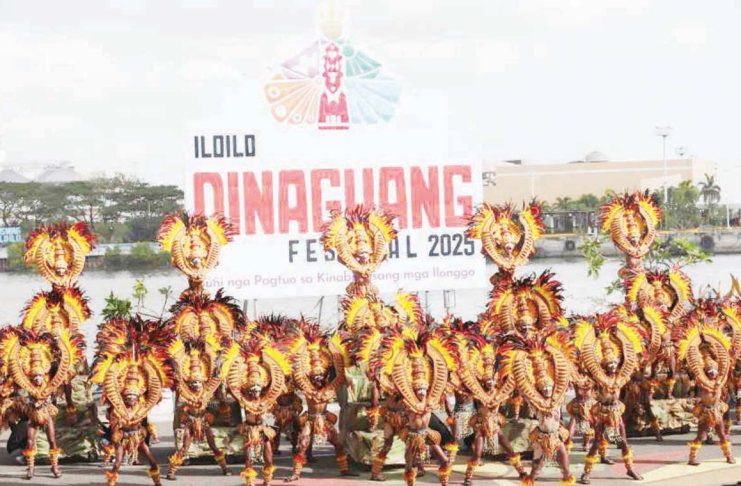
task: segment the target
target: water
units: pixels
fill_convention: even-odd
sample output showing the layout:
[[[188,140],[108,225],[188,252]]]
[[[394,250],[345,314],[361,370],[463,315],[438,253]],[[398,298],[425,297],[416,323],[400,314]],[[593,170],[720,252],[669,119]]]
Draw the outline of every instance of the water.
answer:
[[[96,326],[100,319],[100,313],[105,304],[104,299],[112,292],[119,297],[130,298],[136,279],[142,279],[149,290],[144,302],[143,312],[153,315],[160,315],[165,301],[158,289],[171,285],[175,298],[186,287],[186,279],[179,272],[172,270],[167,272],[147,273],[89,271],[83,274],[78,284],[88,297],[93,317],[84,327],[88,345],[88,354],[92,353]],[[588,278],[584,260],[542,259],[519,271],[519,275],[551,269],[564,287],[564,305],[567,313],[585,314],[602,310],[610,303],[619,301],[621,297],[616,293],[608,297],[604,289],[614,278],[621,262],[616,259],[607,260],[598,279]],[[321,306],[318,298],[266,299],[245,303],[249,316],[271,312],[297,316],[302,313],[308,317],[318,318],[321,307],[321,321],[328,325],[336,324],[339,314],[339,300],[337,296],[324,297]],[[50,285],[35,273],[15,274],[1,273],[3,304],[0,308],[0,323],[17,324],[24,305],[37,291],[50,289]],[[694,265],[685,269],[692,279],[696,293],[709,286],[728,291],[731,273],[741,274],[741,255],[720,255],[713,258],[713,262]],[[474,319],[485,307],[488,289],[456,291],[449,311],[465,319]],[[420,298],[427,311],[438,318],[445,314],[442,292],[421,292]],[[490,266],[492,273],[496,267]]]

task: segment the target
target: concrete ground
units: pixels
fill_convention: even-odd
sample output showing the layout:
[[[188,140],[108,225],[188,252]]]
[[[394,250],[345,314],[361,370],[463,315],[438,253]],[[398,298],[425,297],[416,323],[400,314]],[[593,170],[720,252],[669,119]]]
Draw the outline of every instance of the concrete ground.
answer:
[[[700,452],[701,465],[696,467],[686,465],[688,449],[686,443],[693,438],[689,434],[667,436],[662,444],[650,438],[638,438],[631,440],[635,457],[635,467],[645,479],[634,484],[671,485],[681,486],[734,485],[741,480],[741,427],[734,425],[732,440],[739,465],[726,464],[717,445],[703,447]],[[293,484],[304,486],[327,484],[334,486],[353,486],[369,484],[403,485],[401,468],[386,469],[386,483],[375,483],[368,480],[369,474],[367,467],[355,466],[358,477],[346,478],[337,477],[332,453],[329,448],[317,448],[318,463],[305,466],[303,478]],[[217,465],[186,465],[180,469],[177,481],[172,482],[164,480],[164,484],[188,486],[236,486],[242,484],[239,475],[241,466],[237,464],[230,465],[233,476],[221,476]],[[105,484],[102,466],[98,464],[78,464],[63,464],[63,478],[53,480],[47,466],[41,465],[37,467],[37,476],[32,483],[36,485],[82,485]],[[486,462],[478,471],[476,485],[518,485],[519,481],[508,464]],[[612,466],[596,465],[591,482],[595,485],[627,485],[632,483],[625,475],[618,450],[612,450],[610,456],[618,461]],[[3,448],[0,458],[0,485],[30,484],[21,479],[26,468],[14,463]],[[168,455],[173,450],[173,436],[167,435],[168,423],[157,424],[163,440],[152,448],[165,474]],[[123,486],[151,484],[144,465],[123,467],[119,483]],[[273,484],[282,484],[282,478],[290,474],[290,453],[284,448],[277,460],[278,469]],[[461,484],[468,457],[462,452],[456,462],[451,484]],[[558,484],[559,473],[555,465],[546,467],[538,484]],[[584,453],[575,447],[571,454],[572,471],[578,478],[583,468]],[[430,465],[428,474],[418,480],[418,484],[437,484],[436,466]],[[2,444],[7,436],[7,430],[2,439]]]

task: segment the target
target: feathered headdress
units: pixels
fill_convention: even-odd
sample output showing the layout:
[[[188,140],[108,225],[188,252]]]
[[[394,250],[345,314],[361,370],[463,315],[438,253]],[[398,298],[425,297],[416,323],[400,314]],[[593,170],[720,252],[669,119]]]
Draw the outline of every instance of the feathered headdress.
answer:
[[[174,214],[167,216],[160,227],[158,234],[158,240],[162,249],[171,253],[171,262],[190,279],[202,280],[206,272],[217,266],[221,248],[232,240],[232,228],[222,216],[212,216],[207,218],[202,215],[190,215],[186,211],[178,215]]]
[[[325,250],[335,251],[340,262],[353,272],[369,275],[388,257],[389,243],[397,237],[397,232],[393,225],[393,217],[379,209],[357,206],[344,212],[334,210],[331,215],[331,221],[323,227],[321,240]],[[364,261],[361,257],[361,253],[366,253]]]
[[[52,284],[60,286],[71,286],[83,271],[86,256],[91,252],[95,245],[96,237],[84,222],[78,222],[71,225],[63,223],[48,226],[44,225],[38,227],[27,237],[24,258],[26,265],[35,264],[40,274]]]
[[[619,250],[635,258],[642,258],[648,251],[655,238],[657,229],[661,220],[661,210],[655,197],[647,193],[635,192],[616,196],[607,204],[600,208],[601,227],[603,232],[609,233],[614,243]]]
[[[544,231],[544,226],[541,215],[541,207],[539,203],[534,202],[526,206],[517,214],[511,204],[496,206],[485,203],[478,208],[469,221],[466,233],[468,237],[482,241],[482,253],[493,261],[504,272],[513,272],[517,266],[525,264],[535,252],[534,244],[542,235]]]

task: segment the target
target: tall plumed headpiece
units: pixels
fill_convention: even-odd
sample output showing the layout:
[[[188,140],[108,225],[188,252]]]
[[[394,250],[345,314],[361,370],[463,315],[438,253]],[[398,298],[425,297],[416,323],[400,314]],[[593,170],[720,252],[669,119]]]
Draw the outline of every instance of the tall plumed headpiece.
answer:
[[[324,228],[321,240],[325,250],[332,250],[336,252],[339,261],[354,273],[368,276],[375,271],[378,267],[388,256],[390,242],[396,238],[397,232],[393,224],[393,217],[378,209],[358,206],[344,212],[332,211],[331,220]]]
[[[171,253],[171,262],[191,280],[201,281],[207,272],[217,266],[221,248],[231,240],[232,236],[231,227],[223,217],[219,216],[206,217],[202,215],[192,215],[185,212],[178,215],[173,214],[166,217],[159,230],[158,240],[162,249]]]
[[[116,413],[121,416],[129,416],[123,401],[126,396],[137,396],[137,407],[133,421],[143,419],[151,408],[158,403],[161,398],[163,388],[173,386],[173,371],[169,361],[167,348],[174,338],[173,330],[159,321],[142,319],[136,316],[130,319],[115,318],[103,323],[96,338],[97,349],[90,379],[92,383],[103,385],[103,398],[110,403]]]
[[[601,227],[603,232],[609,233],[613,242],[620,251],[634,258],[641,258],[647,254],[655,239],[660,222],[662,212],[655,198],[647,193],[635,192],[622,194],[614,197],[610,202],[600,208]]]
[[[722,310],[715,302],[708,300],[699,300],[697,308],[673,328],[673,337],[677,344],[677,355],[680,360],[686,360],[687,366],[695,378],[697,384],[706,389],[712,390],[724,386],[732,363],[731,351],[732,347],[732,342],[723,330],[723,320],[718,318]],[[715,378],[709,377],[706,372],[708,365],[716,365],[718,373]]]
[[[70,286],[76,282],[83,270],[86,256],[91,252],[95,245],[96,237],[84,222],[78,222],[71,225],[64,223],[46,226],[42,225],[35,229],[27,238],[24,258],[26,265],[35,264],[38,271],[43,277],[56,286]]]
[[[524,265],[535,252],[534,244],[543,235],[544,227],[541,215],[541,207],[539,203],[535,202],[523,207],[517,214],[512,204],[507,204],[496,206],[485,203],[478,208],[469,221],[466,236],[482,241],[482,252],[496,264],[501,271],[511,273],[518,266]]]
[[[503,333],[524,333],[548,327],[560,321],[563,315],[561,285],[554,277],[553,273],[547,270],[537,277],[533,275],[521,278],[514,278],[508,274],[496,274],[493,281],[494,285],[488,303],[488,317],[500,323]]]

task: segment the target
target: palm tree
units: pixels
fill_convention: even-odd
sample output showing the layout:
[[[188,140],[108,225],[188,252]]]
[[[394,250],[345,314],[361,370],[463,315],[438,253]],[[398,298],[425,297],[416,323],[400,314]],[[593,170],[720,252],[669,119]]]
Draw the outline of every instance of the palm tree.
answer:
[[[558,210],[565,211],[570,209],[572,205],[573,200],[569,197],[568,196],[564,197],[558,197],[554,205],[554,208]]]
[[[706,205],[711,206],[720,201],[721,193],[721,188],[715,181],[715,177],[706,173],[705,175],[705,180],[700,182],[698,185],[700,189],[700,194],[703,199],[703,201]]]
[[[715,211],[714,212],[716,204],[720,201],[721,195],[721,188],[715,181],[715,177],[706,173],[704,181],[699,182],[700,194],[704,203],[707,207],[706,216],[706,222],[710,222],[711,217]]]

